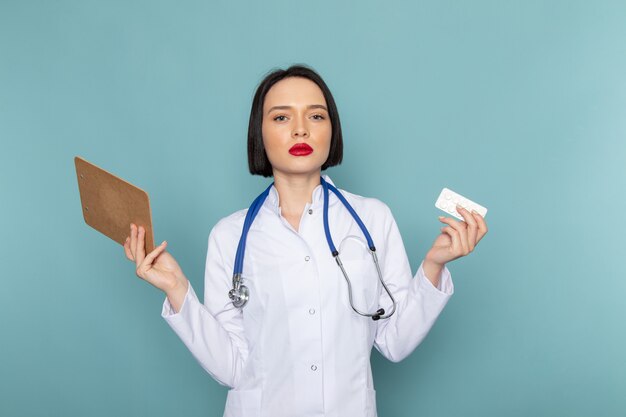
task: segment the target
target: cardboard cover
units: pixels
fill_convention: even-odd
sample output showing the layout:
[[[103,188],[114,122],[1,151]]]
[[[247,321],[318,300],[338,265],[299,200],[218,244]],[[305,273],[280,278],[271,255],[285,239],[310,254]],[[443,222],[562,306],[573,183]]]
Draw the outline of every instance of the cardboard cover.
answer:
[[[126,237],[130,236],[130,223],[143,226],[145,230],[145,254],[151,252],[155,247],[149,199],[148,195],[145,191],[93,164],[80,157],[74,157],[84,220],[88,225],[107,236],[121,245],[125,242]]]

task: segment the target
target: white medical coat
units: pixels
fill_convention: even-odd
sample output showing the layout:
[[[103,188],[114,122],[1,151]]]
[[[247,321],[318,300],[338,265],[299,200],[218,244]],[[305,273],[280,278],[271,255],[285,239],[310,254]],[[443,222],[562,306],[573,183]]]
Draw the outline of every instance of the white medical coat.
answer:
[[[454,288],[449,270],[444,267],[438,289],[425,276],[422,263],[413,279],[403,241],[390,209],[378,199],[364,197],[340,190],[359,215],[369,231],[375,244],[384,281],[398,302],[396,312],[389,319],[373,320],[355,313],[350,306],[347,283],[329,249],[323,228],[323,189],[319,184],[304,209],[297,232],[281,215],[277,190],[272,187],[248,234],[243,269],[243,283],[250,289],[250,301],[242,308],[235,308],[229,299],[235,254],[247,209],[240,210],[220,220],[209,233],[204,286],[204,305],[199,301],[191,283],[179,312],[175,313],[166,296],[161,314],[199,363],[219,383],[229,387],[223,417],[315,417],[376,417],[376,401],[370,362],[371,347],[375,346],[386,359],[397,362],[407,357],[425,337],[453,293]],[[353,239],[347,239],[340,255],[352,282],[353,302],[358,309],[370,313],[381,307],[390,313],[392,302],[379,281],[371,255]],[[364,239],[362,232],[345,207],[333,193],[329,191],[329,228],[336,248],[348,234]],[[325,180],[334,185],[326,174]]]

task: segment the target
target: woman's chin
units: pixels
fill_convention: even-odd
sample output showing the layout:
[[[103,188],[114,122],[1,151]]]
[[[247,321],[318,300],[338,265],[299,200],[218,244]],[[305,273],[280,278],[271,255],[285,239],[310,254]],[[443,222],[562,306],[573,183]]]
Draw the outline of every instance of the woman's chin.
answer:
[[[289,166],[279,167],[274,167],[274,176],[278,175],[287,176],[311,176],[315,175],[319,176],[321,171],[321,165],[313,164],[293,164]]]

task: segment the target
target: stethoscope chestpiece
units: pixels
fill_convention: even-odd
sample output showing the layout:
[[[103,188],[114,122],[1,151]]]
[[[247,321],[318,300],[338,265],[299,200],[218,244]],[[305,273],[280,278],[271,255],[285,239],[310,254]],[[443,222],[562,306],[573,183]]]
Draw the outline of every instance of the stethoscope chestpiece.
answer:
[[[245,305],[249,299],[249,291],[246,286],[241,284],[241,274],[233,274],[233,287],[228,294],[234,306],[239,308]]]
[[[229,297],[233,303],[234,307],[242,307],[246,304],[249,299],[249,290],[245,285],[241,285],[238,290],[234,288],[229,291]]]

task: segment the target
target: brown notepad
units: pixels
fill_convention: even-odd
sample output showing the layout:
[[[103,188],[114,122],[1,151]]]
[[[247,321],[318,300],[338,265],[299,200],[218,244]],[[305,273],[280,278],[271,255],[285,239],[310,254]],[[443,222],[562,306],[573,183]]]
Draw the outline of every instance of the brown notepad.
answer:
[[[149,196],[145,191],[76,155],[74,159],[84,219],[87,224],[122,245],[123,245],[127,236],[130,236],[130,226],[131,222],[139,226],[143,226],[145,230],[145,254],[151,252],[155,248],[154,241]]]

